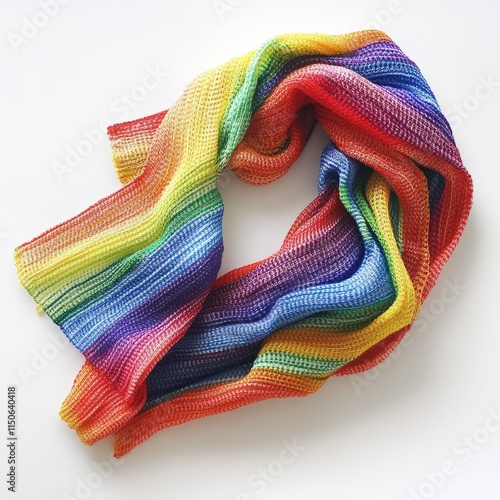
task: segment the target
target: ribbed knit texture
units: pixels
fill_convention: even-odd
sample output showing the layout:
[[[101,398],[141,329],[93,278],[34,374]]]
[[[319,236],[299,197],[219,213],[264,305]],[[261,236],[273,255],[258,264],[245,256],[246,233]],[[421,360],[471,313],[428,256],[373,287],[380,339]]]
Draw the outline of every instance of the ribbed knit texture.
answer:
[[[20,282],[86,359],[60,414],[87,445],[116,433],[115,455],[119,457],[162,428],[270,398],[307,395],[317,390],[329,377],[367,370],[383,360],[405,335],[459,239],[472,204],[472,184],[454,142],[450,128],[420,71],[383,32],[367,31],[339,36],[315,34],[278,36],[251,53],[205,73],[194,80],[168,111],[108,128],[117,173],[124,187],[81,213],[16,249],[15,256]],[[282,177],[301,152],[317,121],[332,139],[322,153],[317,198],[304,209],[290,229],[279,251],[266,259],[217,277],[222,257],[222,200],[215,181],[226,168],[246,182],[260,186]]]

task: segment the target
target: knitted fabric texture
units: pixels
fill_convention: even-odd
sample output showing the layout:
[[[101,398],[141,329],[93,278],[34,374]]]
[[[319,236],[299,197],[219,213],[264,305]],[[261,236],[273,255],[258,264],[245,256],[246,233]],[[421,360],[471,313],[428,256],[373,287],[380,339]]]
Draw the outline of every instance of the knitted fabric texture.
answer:
[[[123,187],[78,215],[17,248],[15,256],[20,282],[86,359],[59,414],[88,445],[115,433],[115,456],[121,456],[160,429],[270,398],[304,396],[316,391],[329,377],[367,370],[386,358],[407,332],[462,233],[472,202],[472,183],[453,140],[451,129],[418,67],[381,31],[364,31],[341,36],[297,34],[275,37],[250,54],[233,60],[196,78],[168,111],[108,128],[117,173]],[[262,185],[282,177],[301,152],[317,121],[332,139],[321,155],[317,197],[303,210],[290,229],[279,251],[266,259],[217,277],[223,252],[222,231],[223,204],[216,182],[226,168],[249,184]]]

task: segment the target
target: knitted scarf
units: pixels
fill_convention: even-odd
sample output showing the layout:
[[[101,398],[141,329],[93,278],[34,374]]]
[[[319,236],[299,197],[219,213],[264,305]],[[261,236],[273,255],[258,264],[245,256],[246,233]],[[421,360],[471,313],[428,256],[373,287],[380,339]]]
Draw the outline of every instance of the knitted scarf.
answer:
[[[15,258],[20,282],[86,359],[59,414],[89,445],[111,434],[116,434],[115,455],[121,456],[160,429],[270,398],[304,396],[316,391],[329,377],[367,370],[386,358],[407,332],[462,233],[472,204],[472,181],[462,163],[448,123],[417,66],[381,31],[365,31],[340,36],[295,34],[275,37],[244,57],[237,58],[196,78],[168,111],[108,128],[117,173],[123,187],[78,215],[15,249]],[[216,181],[228,169],[245,182],[260,186],[282,177],[301,152],[317,121],[331,137],[321,156],[317,197],[298,216],[276,254],[218,277],[223,249],[222,230],[223,205]]]

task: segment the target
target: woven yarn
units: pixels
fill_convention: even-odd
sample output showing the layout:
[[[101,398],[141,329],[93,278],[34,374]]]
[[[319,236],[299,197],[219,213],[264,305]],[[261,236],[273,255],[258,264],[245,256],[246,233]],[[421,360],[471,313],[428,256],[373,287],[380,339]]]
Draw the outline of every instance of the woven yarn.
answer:
[[[407,333],[463,231],[472,203],[472,180],[463,165],[449,125],[419,69],[386,34],[375,30],[342,35],[296,34],[275,37],[244,57],[236,58],[197,77],[168,111],[109,127],[114,163],[123,187],[76,216],[16,248],[15,258],[20,281],[38,305],[59,327],[86,359],[59,414],[88,445],[115,433],[115,456],[121,456],[162,428],[271,398],[308,395],[320,388],[331,375],[346,375],[369,369],[385,359]],[[223,204],[216,181],[226,169],[248,184],[263,185],[282,177],[301,153],[317,121],[331,137],[321,156],[317,197],[299,214],[278,251],[265,259],[218,276],[223,251],[222,230]]]

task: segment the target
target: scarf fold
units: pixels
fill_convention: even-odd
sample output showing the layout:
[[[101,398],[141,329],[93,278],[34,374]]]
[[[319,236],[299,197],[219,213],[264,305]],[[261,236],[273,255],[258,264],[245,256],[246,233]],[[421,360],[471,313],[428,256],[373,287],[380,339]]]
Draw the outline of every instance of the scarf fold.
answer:
[[[115,433],[115,456],[121,456],[160,429],[270,398],[304,396],[315,391],[331,376],[365,371],[386,358],[406,334],[463,231],[472,203],[472,181],[462,163],[448,123],[420,71],[387,35],[374,30],[338,36],[297,34],[276,37],[244,57],[237,58],[196,78],[168,111],[108,128],[116,171],[123,187],[78,215],[15,249],[15,258],[20,282],[86,359],[59,414],[88,445]],[[249,184],[263,185],[282,177],[301,153],[317,121],[331,137],[321,156],[317,197],[300,213],[276,254],[218,277],[223,250],[222,233],[223,205],[216,180],[227,169]]]

